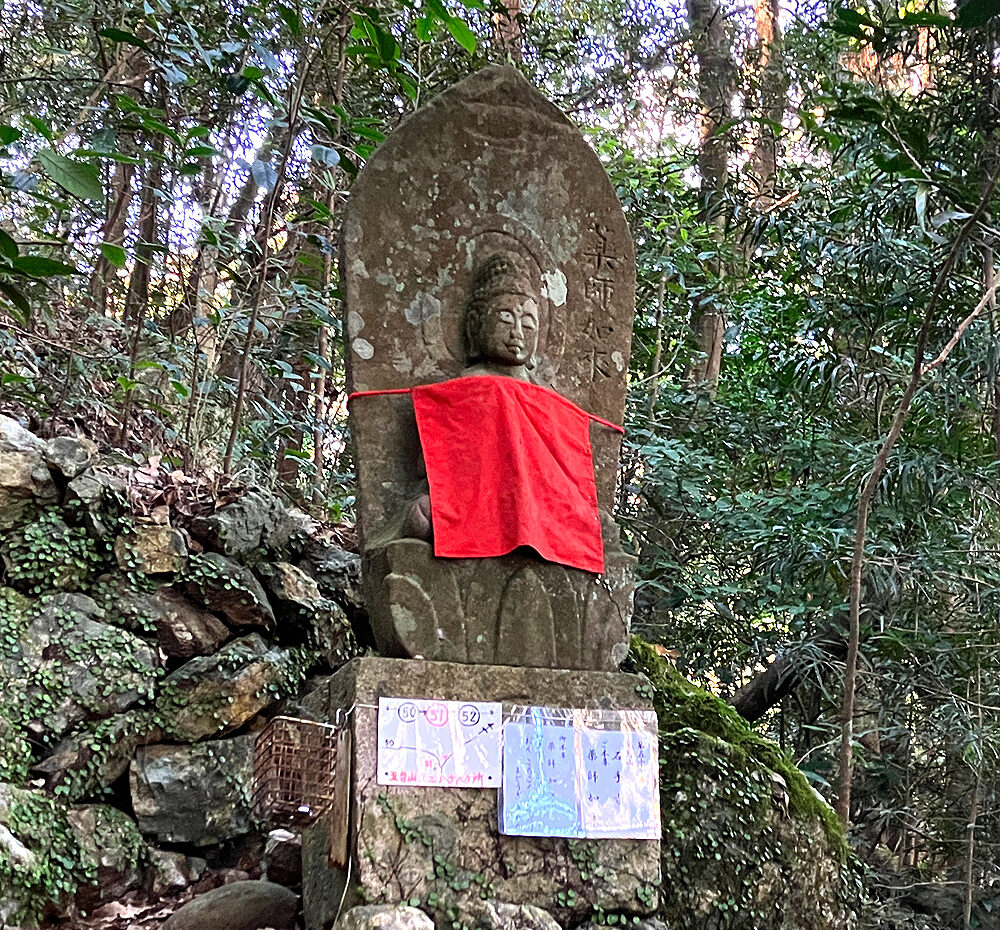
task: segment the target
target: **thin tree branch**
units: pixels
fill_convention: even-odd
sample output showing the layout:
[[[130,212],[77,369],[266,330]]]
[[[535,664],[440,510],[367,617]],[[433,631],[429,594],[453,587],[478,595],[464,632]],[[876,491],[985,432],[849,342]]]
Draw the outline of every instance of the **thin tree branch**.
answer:
[[[890,427],[859,495],[850,580],[848,648],[845,671],[839,755],[838,797],[835,809],[845,826],[849,825],[853,748],[853,721],[858,659],[860,648],[860,621],[862,577],[864,568],[867,527],[873,498],[893,447],[900,436],[912,402],[924,374],[943,363],[969,325],[988,303],[996,288],[991,288],[975,310],[962,322],[937,358],[926,367],[923,361],[935,313],[962,246],[972,234],[988,207],[998,180],[995,176],[990,181],[978,206],[962,226],[938,274],[916,341],[911,374]]]

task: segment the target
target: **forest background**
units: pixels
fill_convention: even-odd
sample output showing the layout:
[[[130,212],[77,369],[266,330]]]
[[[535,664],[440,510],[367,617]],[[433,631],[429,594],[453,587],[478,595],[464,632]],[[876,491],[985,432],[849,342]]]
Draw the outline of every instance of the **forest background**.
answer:
[[[755,0],[751,7],[713,0],[533,0],[419,0],[242,2],[14,0],[3,5],[0,65],[0,407],[42,435],[85,434],[139,465],[197,475],[212,484],[269,486],[328,520],[352,522],[353,491],[346,419],[336,248],[341,211],[363,161],[402,118],[456,80],[490,61],[512,61],[584,130],[611,174],[636,239],[639,277],[620,517],[639,563],[636,628],[783,746],[843,817],[874,889],[888,895],[932,879],[958,896],[968,926],[974,897],[989,912],[1000,876],[1000,488],[1000,349],[994,288],[1000,47],[996,2],[833,5],[819,0]]]

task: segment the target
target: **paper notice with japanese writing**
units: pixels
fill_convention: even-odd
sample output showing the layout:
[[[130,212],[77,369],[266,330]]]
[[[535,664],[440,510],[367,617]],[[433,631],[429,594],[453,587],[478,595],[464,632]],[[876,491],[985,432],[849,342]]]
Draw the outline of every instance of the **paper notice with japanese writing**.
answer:
[[[377,783],[383,785],[496,788],[500,785],[501,763],[501,704],[492,702],[439,701],[397,698],[379,698],[378,722]]]
[[[660,839],[660,828],[656,713],[632,709],[619,711],[513,706],[507,709],[504,720],[503,773],[500,796],[500,832],[508,835],[613,838]]]

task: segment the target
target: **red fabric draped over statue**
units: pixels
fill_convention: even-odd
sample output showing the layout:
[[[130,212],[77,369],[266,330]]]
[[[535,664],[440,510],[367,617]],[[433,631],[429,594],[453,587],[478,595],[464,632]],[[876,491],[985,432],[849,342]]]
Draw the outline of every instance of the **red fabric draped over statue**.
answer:
[[[501,556],[520,546],[529,546],[549,561],[596,573],[604,571],[604,555],[589,432],[590,415],[552,390],[512,378],[486,375],[465,377],[412,388],[413,401],[429,484],[435,556],[459,558],[485,558]]]

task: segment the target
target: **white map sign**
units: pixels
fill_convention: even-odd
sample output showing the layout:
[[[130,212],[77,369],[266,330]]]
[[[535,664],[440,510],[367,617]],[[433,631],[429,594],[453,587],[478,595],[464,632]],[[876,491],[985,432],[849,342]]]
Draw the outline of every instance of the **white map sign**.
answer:
[[[612,838],[660,839],[656,713],[652,711],[628,710],[616,711],[516,706],[509,709],[504,719],[503,775],[500,796],[500,832],[508,835]]]
[[[402,698],[379,698],[378,726],[377,783],[383,785],[496,788],[501,784],[501,704],[493,702],[438,701]]]

